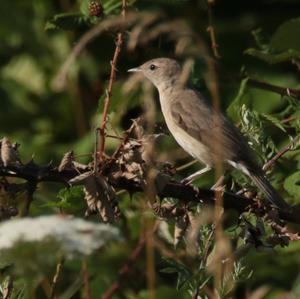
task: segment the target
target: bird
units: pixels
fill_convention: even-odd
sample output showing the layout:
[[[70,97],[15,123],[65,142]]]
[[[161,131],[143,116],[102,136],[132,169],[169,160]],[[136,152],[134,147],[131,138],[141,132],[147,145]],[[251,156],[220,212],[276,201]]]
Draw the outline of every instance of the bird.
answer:
[[[161,109],[166,123],[169,130],[179,145],[192,157],[206,166],[188,177],[186,181],[192,181],[196,178],[202,175],[216,166],[216,161],[221,158],[223,163],[228,164],[241,171],[252,180],[263,193],[273,206],[278,209],[286,209],[290,207],[272,186],[266,177],[264,172],[257,161],[255,153],[250,147],[246,139],[239,130],[222,112],[217,109],[198,91],[194,88],[182,83],[182,69],[180,65],[176,60],[168,58],[156,58],[146,62],[140,66],[128,70],[128,72],[141,72],[158,90]]]

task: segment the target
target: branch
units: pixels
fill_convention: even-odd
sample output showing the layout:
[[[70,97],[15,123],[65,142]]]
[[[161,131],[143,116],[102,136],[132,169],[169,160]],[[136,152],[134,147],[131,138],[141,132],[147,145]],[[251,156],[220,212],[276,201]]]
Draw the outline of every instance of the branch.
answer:
[[[60,258],[56,266],[56,271],[52,281],[51,290],[50,294],[49,299],[53,299],[55,298],[55,294],[58,281],[59,277],[61,273],[64,262],[64,258]]]
[[[114,282],[106,292],[102,295],[102,299],[109,299],[120,289],[121,285],[121,281],[124,276],[129,273],[130,269],[130,266],[136,261],[143,251],[144,248],[146,243],[146,239],[145,235],[142,235],[136,247],[128,259],[128,260],[122,267],[119,271],[119,276],[118,281]]]
[[[39,166],[32,161],[25,165],[6,166],[0,165],[0,176],[9,177],[15,177],[24,179],[28,181],[34,181],[38,183],[43,182],[56,182],[69,186],[68,181],[78,175],[78,169],[67,169],[62,171],[50,164],[45,166]],[[157,195],[162,198],[172,197],[180,200],[185,203],[194,202],[212,205],[215,206],[215,191],[208,189],[198,188],[191,185],[187,185],[171,180],[165,184],[157,191]],[[145,187],[143,184],[133,179],[128,179],[119,175],[118,171],[116,172],[117,167],[114,160],[108,160],[105,176],[109,178],[109,183],[119,190],[123,189],[127,190],[130,194],[137,192],[143,192]],[[253,200],[246,197],[229,192],[223,192],[224,210],[235,210],[240,214],[251,209],[257,210],[257,206]],[[297,206],[286,210],[278,210],[279,218],[285,221],[300,224],[299,211],[300,210]],[[82,173],[93,171],[92,167],[87,166],[79,172]],[[266,204],[265,209],[260,211],[264,216],[271,208]],[[156,181],[161,181],[161,176],[158,174]]]
[[[294,144],[293,142],[286,146],[272,157],[271,159],[264,164],[263,169],[265,171],[269,170],[278,159],[282,157],[282,156],[293,148]]]
[[[110,100],[112,95],[112,89],[114,81],[115,81],[117,68],[117,64],[119,56],[123,42],[123,33],[119,32],[117,36],[116,46],[111,64],[110,80],[109,81],[108,88],[106,91],[106,95],[102,120],[101,126],[99,132],[101,135],[99,153],[99,161],[103,160],[103,157],[105,145],[105,132],[107,120],[107,117],[110,104]],[[121,14],[123,21],[125,21],[126,11],[126,0],[122,0],[122,9]]]
[[[273,85],[264,81],[253,79],[249,78],[251,79],[248,79],[247,83],[254,87],[261,89],[267,90],[272,92],[280,94],[282,96],[290,96],[296,98],[300,100],[300,89],[289,88]]]
[[[218,45],[216,39],[215,33],[212,20],[212,7],[214,3],[214,0],[207,0],[208,8],[208,23],[207,31],[209,32],[211,41],[211,47],[215,58],[221,58],[221,57],[218,51]]]
[[[86,259],[84,260],[83,260],[82,264],[83,282],[84,283],[83,290],[83,298],[86,299],[92,299],[92,295],[90,285],[90,277],[88,269],[88,263]]]
[[[119,271],[119,275],[118,280],[114,282],[106,292],[102,295],[102,299],[109,299],[120,289],[122,282],[123,279],[124,281],[124,276],[126,276],[130,271],[133,263],[137,262],[136,261],[142,253],[145,247],[147,239],[152,237],[158,227],[158,222],[157,222],[153,229],[150,232],[142,234],[137,245],[133,251],[128,259],[120,269]]]

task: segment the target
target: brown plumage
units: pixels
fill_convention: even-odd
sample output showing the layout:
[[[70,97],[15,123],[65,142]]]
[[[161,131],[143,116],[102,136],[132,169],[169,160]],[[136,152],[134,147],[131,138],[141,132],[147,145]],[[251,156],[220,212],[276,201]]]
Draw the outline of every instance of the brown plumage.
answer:
[[[181,69],[178,63],[174,60],[166,58],[159,58],[148,61],[141,66],[128,71],[140,71],[155,85],[159,92],[161,107],[166,123],[171,133],[182,148],[192,156],[206,165],[205,169],[199,171],[196,175],[190,176],[190,178],[194,178],[197,174],[201,174],[213,167],[216,161],[222,160],[240,170],[251,178],[254,182],[264,193],[269,200],[276,206],[280,208],[288,208],[288,205],[273,188],[266,178],[260,167],[256,161],[254,152],[252,151],[247,142],[238,129],[221,113],[215,110],[207,100],[198,92],[182,83],[181,76]]]

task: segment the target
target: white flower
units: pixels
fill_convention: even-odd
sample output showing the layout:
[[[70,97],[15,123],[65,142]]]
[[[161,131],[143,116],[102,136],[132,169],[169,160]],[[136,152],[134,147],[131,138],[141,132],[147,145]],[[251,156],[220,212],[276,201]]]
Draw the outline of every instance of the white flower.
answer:
[[[53,240],[57,242],[63,251],[68,257],[72,257],[75,253],[85,255],[89,255],[95,250],[101,247],[111,240],[120,240],[119,230],[107,224],[99,224],[83,220],[84,219],[58,216],[42,216],[35,218],[28,218],[16,219],[5,222],[0,225],[0,250],[9,249],[22,242],[42,242],[48,240]]]

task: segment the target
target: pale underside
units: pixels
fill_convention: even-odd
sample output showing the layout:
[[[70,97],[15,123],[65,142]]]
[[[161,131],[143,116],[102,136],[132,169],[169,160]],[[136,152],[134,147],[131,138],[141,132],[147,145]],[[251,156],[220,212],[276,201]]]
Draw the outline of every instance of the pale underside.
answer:
[[[163,94],[160,93],[160,99],[162,111],[167,125],[171,133],[182,148],[193,157],[206,165],[211,166],[215,165],[219,161],[226,161],[232,166],[241,170],[245,173],[249,174],[248,168],[252,170],[258,167],[252,152],[244,138],[235,126],[230,123],[221,113],[216,113],[213,109],[200,94],[191,89],[182,89],[180,90],[173,90],[169,93],[165,90]]]

